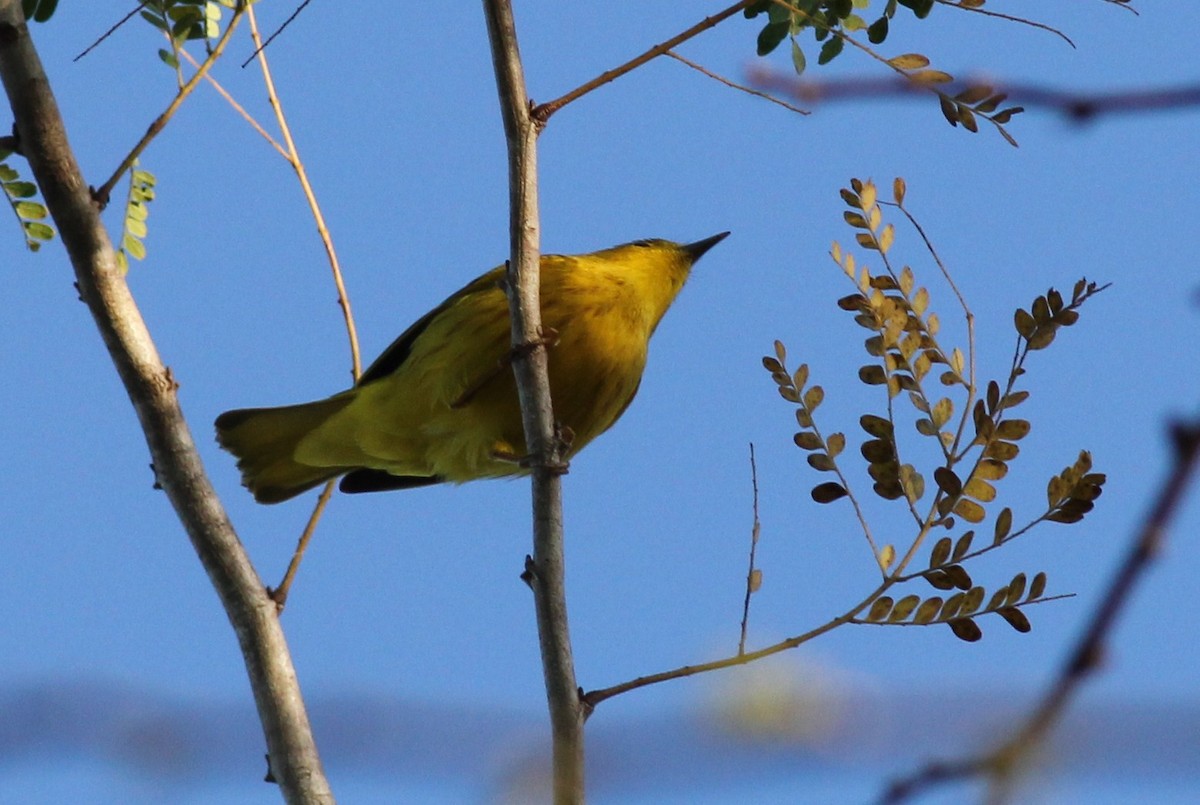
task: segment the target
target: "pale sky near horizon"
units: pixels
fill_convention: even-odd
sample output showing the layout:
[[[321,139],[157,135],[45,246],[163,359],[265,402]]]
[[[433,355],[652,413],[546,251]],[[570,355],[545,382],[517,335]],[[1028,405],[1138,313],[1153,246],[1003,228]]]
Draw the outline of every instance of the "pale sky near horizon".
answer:
[[[754,672],[679,681],[604,703],[589,722],[595,802],[863,802],[925,758],[980,743],[1047,685],[1108,581],[1166,472],[1168,419],[1198,413],[1197,287],[1190,242],[1200,191],[1196,109],[1117,116],[1079,127],[1038,108],[1012,120],[1013,149],[985,124],[975,135],[947,126],[934,100],[911,98],[820,105],[805,117],[738,92],[662,58],[558,112],[539,142],[543,250],[580,253],[647,236],[689,241],[732,230],[702,261],[655,337],[640,395],[618,425],[579,456],[565,480],[570,602],[579,682],[587,689],[728,654],[736,648],[752,515],[748,444],[755,443],[762,529],[749,643],[758,647],[810,629],[858,602],[879,577],[847,505],[815,506],[807,492],[819,480],[792,442],[796,419],[759,363],[779,338],[825,389],[821,426],[847,433],[846,462],[868,500],[857,419],[885,402],[856,379],[864,334],[834,302],[852,289],[828,255],[830,242],[853,243],[837,191],[853,177],[908,180],[908,200],[975,313],[981,376],[1002,378],[1013,350],[1012,310],[1082,277],[1112,284],[1050,348],[1030,358],[1023,415],[1034,423],[997,501],[1027,520],[1043,507],[1046,481],[1087,448],[1109,480],[1095,511],[1077,526],[1048,525],[969,567],[989,590],[1020,572],[1047,571],[1050,592],[1077,596],[1030,609],[1030,635],[985,616],[979,644],[960,643],[947,628],[842,627]],[[230,625],[163,495],[153,489],[144,440],[86,309],[77,302],[60,242],[28,255],[12,222],[0,226],[0,261],[12,298],[0,320],[0,467],[8,487],[0,503],[0,802],[277,802],[277,792],[262,783],[262,742]],[[344,802],[493,801],[521,790],[544,740],[544,698],[530,595],[518,578],[529,543],[527,482],[501,481],[334,499],[283,618],[334,788]],[[380,5],[373,17],[314,2],[270,48],[276,83],[341,256],[367,363],[410,323],[466,281],[506,259],[508,217],[504,145],[482,15],[477,3]],[[144,261],[132,264],[129,283],[174,378],[206,466],[266,583],[277,583],[315,496],[273,507],[255,505],[210,434],[221,410],[321,398],[349,384],[348,348],[322,250],[290,169],[208,86],[201,87],[141,161],[158,179]],[[1184,802],[1200,781],[1194,766],[1200,661],[1190,610],[1200,513],[1194,494],[1116,631],[1101,674],[1083,690],[1053,766],[1036,780],[1029,802]],[[939,5],[923,24],[902,9],[883,52],[922,52],[949,72],[1083,92],[1164,88],[1200,81],[1200,5],[1138,0],[1139,17],[1099,0],[1037,10],[1074,40]],[[88,180],[99,185],[169,100],[175,84],[151,27],[135,19],[78,63],[71,60],[125,13],[124,5],[66,3],[33,33]],[[626,16],[590,4],[516,3],[531,97],[546,101],[715,12],[722,5],[652,0]],[[734,80],[745,80],[760,23],[735,17],[678,49],[682,55]],[[962,315],[915,235],[896,219],[897,253],[929,288],[949,338],[962,338]],[[272,131],[269,110],[242,31],[215,75]],[[779,742],[737,732],[731,706],[757,690],[790,719]],[[851,51],[823,69],[808,37],[810,77],[881,76],[878,65]],[[904,539],[904,511],[872,500],[867,511],[884,542]],[[261,3],[262,26],[273,29],[292,7]],[[992,0],[986,9],[1021,14],[1021,4]],[[785,46],[766,63],[790,70]],[[962,789],[923,801],[961,802]],[[120,228],[118,202],[105,219]]]

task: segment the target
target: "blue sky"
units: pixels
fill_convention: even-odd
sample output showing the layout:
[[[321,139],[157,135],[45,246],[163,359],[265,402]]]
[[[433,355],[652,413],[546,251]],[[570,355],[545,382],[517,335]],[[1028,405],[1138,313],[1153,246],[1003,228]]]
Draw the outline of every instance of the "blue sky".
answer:
[[[855,438],[857,417],[883,401],[856,381],[862,333],[833,302],[851,289],[827,255],[831,239],[851,243],[837,192],[852,176],[908,180],[909,200],[976,313],[981,374],[1001,377],[1012,351],[1012,309],[1085,276],[1114,286],[1085,306],[1081,321],[1030,362],[1024,414],[1035,426],[1001,491],[1018,516],[1036,514],[1048,479],[1086,447],[1110,480],[1096,511],[1076,527],[1048,526],[971,567],[978,583],[1000,585],[1018,571],[1048,571],[1051,591],[1078,597],[1033,609],[1030,635],[983,618],[984,640],[968,646],[941,628],[842,628],[755,671],[672,683],[607,702],[590,721],[596,801],[862,801],[918,759],[967,744],[1037,695],[1092,609],[1165,473],[1167,418],[1196,412],[1197,275],[1187,246],[1200,196],[1194,110],[1119,117],[1080,128],[1039,109],[1014,119],[1015,150],[985,127],[976,136],[948,127],[931,99],[829,104],[806,118],[729,89],[671,60],[658,60],[558,113],[540,141],[543,250],[579,253],[646,236],[691,241],[728,229],[734,234],[705,257],[656,336],[639,397],[619,424],[576,459],[565,482],[570,604],[579,680],[590,689],[735,650],[751,521],[748,443],[758,454],[764,585],[751,610],[751,643],[759,646],[813,627],[858,601],[878,576],[846,506],[816,507],[806,493],[817,480],[792,442],[795,420],[758,361],[779,338],[827,390],[820,424]],[[261,742],[239,653],[210,586],[163,495],[153,490],[145,443],[56,242],[30,256],[12,227],[0,250],[12,297],[1,320],[0,469],[9,490],[0,499],[0,703],[25,729],[0,730],[0,802],[276,802],[261,780]],[[530,595],[517,578],[529,547],[527,483],[503,481],[334,500],[283,617],[333,785],[345,802],[487,801],[518,785],[541,752],[544,703]],[[400,4],[359,15],[317,2],[270,48],[276,82],[341,256],[367,361],[411,322],[466,281],[507,257],[504,146],[482,16],[477,4]],[[256,506],[211,438],[211,419],[228,408],[318,399],[349,384],[348,350],[321,248],[290,169],[209,89],[203,86],[141,160],[159,178],[144,262],[133,265],[129,281],[179,389],[206,465],[265,581],[279,579],[311,502]],[[1200,658],[1187,624],[1200,511],[1193,499],[1118,628],[1102,674],[1083,692],[1059,757],[1098,734],[1111,742],[1042,777],[1035,795],[1062,801],[1119,801],[1133,788],[1181,800],[1197,778],[1166,746],[1194,740]],[[1151,88],[1196,81],[1198,6],[1142,0],[1138,17],[1096,0],[1049,10],[1078,50],[1048,34],[939,6],[929,22],[894,24],[885,52],[920,51],[951,72],[1086,91]],[[169,99],[175,85],[150,26],[130,23],[78,64],[70,61],[124,12],[112,4],[66,4],[34,33],[88,181],[100,185]],[[631,15],[586,4],[518,3],[517,16],[531,97],[545,101],[683,29],[718,7],[653,0]],[[735,18],[680,48],[682,54],[736,80],[752,65],[757,23]],[[797,719],[774,745],[730,734],[728,708],[763,689]],[[270,118],[247,39],[239,36],[215,75],[266,124]],[[929,287],[948,332],[961,332],[961,317],[912,233],[901,229],[896,249]],[[814,77],[880,76],[877,66],[849,53]],[[906,522],[895,506],[871,505],[875,530],[901,539]],[[976,717],[954,725],[928,717],[943,700]],[[292,9],[264,3],[263,27],[274,27]],[[1139,762],[1129,749],[1163,743]]]

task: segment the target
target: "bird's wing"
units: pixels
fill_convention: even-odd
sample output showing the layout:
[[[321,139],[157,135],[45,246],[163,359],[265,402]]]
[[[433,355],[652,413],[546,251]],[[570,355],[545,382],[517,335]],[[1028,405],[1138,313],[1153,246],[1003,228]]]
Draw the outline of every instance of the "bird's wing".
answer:
[[[480,276],[455,293],[419,319],[403,332],[360,376],[357,385],[362,386],[392,374],[402,365],[412,352],[415,342],[438,317],[470,295],[493,288],[500,280],[504,270],[503,265]]]

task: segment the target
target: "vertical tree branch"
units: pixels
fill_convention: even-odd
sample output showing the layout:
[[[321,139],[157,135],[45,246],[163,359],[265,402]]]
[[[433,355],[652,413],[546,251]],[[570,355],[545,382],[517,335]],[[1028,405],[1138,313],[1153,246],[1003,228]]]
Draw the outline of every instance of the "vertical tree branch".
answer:
[[[242,651],[268,746],[270,769],[288,802],[333,802],[317,752],[274,602],[268,597],[205,474],[176,396],[177,386],[168,368],[164,366],[126,283],[116,265],[115,254],[72,151],[48,81],[29,35],[18,0],[0,0],[0,75],[10,101],[20,142],[74,267],[79,294],[89,308],[137,414],[148,443],[157,480],[178,514],[235,630]]]
[[[515,369],[532,478],[534,555],[527,558],[524,577],[534,594],[544,675],[553,735],[554,800],[559,803],[583,802],[583,731],[584,711],[575,678],[568,626],[564,580],[563,530],[560,477],[563,470],[562,444],[555,431],[548,380],[546,347],[541,338],[539,287],[539,231],[537,197],[536,144],[539,128],[530,113],[510,0],[483,0],[509,156],[511,258],[507,275]]]

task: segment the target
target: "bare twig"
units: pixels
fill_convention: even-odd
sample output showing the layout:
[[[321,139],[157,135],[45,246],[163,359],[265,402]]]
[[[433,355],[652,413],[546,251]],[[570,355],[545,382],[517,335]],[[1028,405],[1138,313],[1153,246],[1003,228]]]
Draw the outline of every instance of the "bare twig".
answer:
[[[981,6],[973,6],[963,5],[952,0],[935,0],[937,3],[964,11],[975,13],[1039,29],[1056,35],[1073,48],[1077,48],[1075,43],[1062,31],[1050,25],[1022,17],[998,12],[986,9]]]
[[[1114,5],[1130,12],[1136,16],[1140,16],[1139,12],[1130,4],[1132,0],[1102,0],[1105,2]]]
[[[510,0],[483,0],[509,157],[511,258],[506,269],[512,339],[515,352],[513,363],[532,478],[533,554],[526,561],[523,577],[533,592],[553,738],[554,799],[558,804],[584,801],[583,724],[586,714],[575,679],[566,608],[561,487],[561,474],[565,469],[564,446],[555,429],[547,371],[547,354],[540,321],[539,276],[539,225],[537,199],[536,144],[541,125],[533,116],[527,95]]]
[[[107,39],[142,9],[146,6],[149,0],[142,0],[139,4],[113,25],[83,51],[73,58],[72,62],[78,62]]]
[[[205,74],[205,79],[224,100],[261,136],[286,160],[290,160],[290,156],[283,146],[243,107],[236,100],[210,73]],[[179,54],[195,68],[199,68],[199,64],[187,50],[181,48]]]
[[[248,6],[245,2],[241,2],[235,10],[225,30],[208,56],[195,73],[180,89],[165,111],[151,123],[144,135],[124,159],[110,178],[93,193],[100,206],[106,205],[112,190],[125,173],[141,155],[157,135],[162,131],[178,109],[219,58],[230,40]]]
[[[276,588],[268,591],[280,611],[284,609],[291,586],[298,572],[301,562],[315,532],[319,522],[336,486],[336,480],[331,480],[324,485],[312,512],[299,539],[283,578]]]
[[[287,152],[287,158],[296,173],[314,219],[329,262],[338,295],[338,303],[342,310],[351,353],[352,377],[356,382],[361,372],[360,350],[353,316],[342,273],[335,249],[319,205],[294,141],[275,88],[263,47],[258,47],[257,52],[269,101],[274,111]],[[257,46],[260,42],[255,14],[252,6],[247,9],[252,38]]]
[[[242,68],[246,67],[253,59],[261,54],[265,48],[271,44],[277,36],[283,32],[298,16],[309,4],[311,0],[303,0],[300,4],[284,22],[273,32],[268,37],[265,42],[259,42],[256,35],[256,50],[241,64]]]
[[[1098,669],[1113,626],[1145,572],[1161,550],[1167,529],[1181,504],[1200,455],[1200,421],[1172,425],[1173,467],[1146,520],[1109,585],[1082,636],[1068,656],[1055,682],[1023,725],[997,749],[977,757],[931,764],[912,775],[892,783],[881,800],[886,803],[898,803],[933,785],[983,774],[988,775],[991,785],[1003,789],[1041,743],[1062,714],[1070,700],[1087,678]]]
[[[761,581],[761,572],[755,567],[756,549],[760,537],[761,525],[759,515],[759,501],[754,444],[750,443],[750,461],[753,498],[753,521],[746,582],[746,587],[738,648],[738,655],[744,655],[747,637],[749,613],[752,594],[759,588]]]
[[[716,81],[729,87],[763,99],[781,106],[791,111],[804,115],[809,115],[809,111],[788,103],[769,94],[740,84],[709,70],[701,65],[686,58],[673,51],[668,51],[663,54],[672,58]]]
[[[795,648],[823,634],[852,621],[895,582],[886,579],[861,601],[848,611],[807,632],[759,649],[704,663],[679,667],[674,669],[644,676],[606,688],[594,689],[583,694],[584,703],[591,708],[614,696],[651,685],[695,675],[745,665],[763,658]]]
[[[29,35],[18,0],[0,0],[0,76],[7,91],[25,155],[71,260],[80,296],[89,308],[138,417],[150,451],[157,480],[180,519],[232,623],[245,662],[269,752],[270,773],[288,802],[333,803],[333,797],[323,771],[274,602],[269,598],[204,471],[178,400],[176,383],[161,359],[116,261],[115,254],[70,146],[48,81]]]
[[[293,168],[317,226],[318,233],[326,252],[344,321],[350,346],[352,379],[356,382],[361,372],[361,355],[352,311],[343,276],[333,243],[318,202],[286,120],[272,77],[258,31],[255,13],[252,7],[248,10],[251,35],[256,46],[269,101],[274,111],[286,147],[273,137],[207,72],[204,76],[216,90]],[[332,494],[334,483],[330,482],[324,487],[300,537],[283,579],[270,593],[280,609],[284,608],[291,586],[298,572],[300,563]],[[183,48],[178,52],[194,66],[198,67],[194,58]]]
[[[690,27],[679,34],[653,47],[636,57],[612,69],[605,72],[556,99],[539,105],[532,110],[533,118],[543,124],[553,114],[561,108],[594,90],[626,74],[714,26],[751,5],[756,0],[738,0],[740,1]]]
[[[286,148],[284,156],[294,170],[315,222],[318,234],[324,247],[337,293],[337,301],[342,312],[350,349],[352,379],[356,383],[361,373],[361,356],[354,317],[337,254],[317,199],[287,122],[272,76],[266,56],[265,46],[260,37],[255,13],[252,6],[248,13],[248,20],[269,101],[275,113],[277,123]],[[301,535],[283,578],[271,594],[281,611],[284,606],[303,557],[332,494],[335,484],[331,480],[323,488]]]

